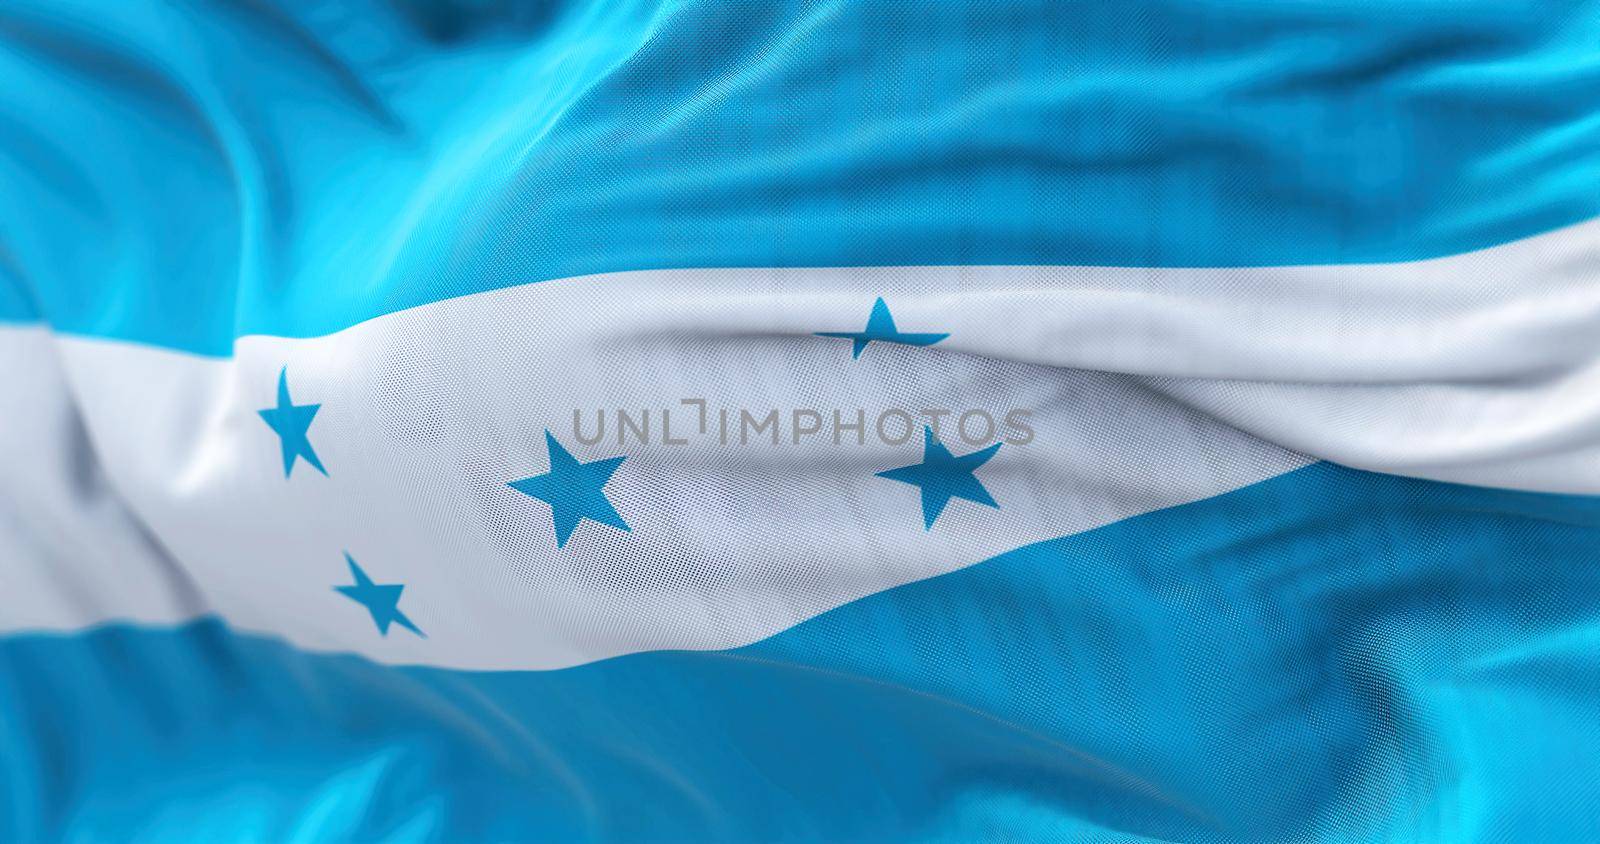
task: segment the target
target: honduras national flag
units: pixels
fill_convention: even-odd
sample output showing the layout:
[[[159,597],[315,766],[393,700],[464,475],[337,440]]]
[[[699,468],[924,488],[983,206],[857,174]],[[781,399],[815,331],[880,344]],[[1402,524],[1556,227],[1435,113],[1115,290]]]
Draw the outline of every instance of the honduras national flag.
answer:
[[[0,841],[1596,841],[1600,828],[1600,6],[1595,0],[1143,0],[1013,3],[414,0],[6,0],[0,3]]]

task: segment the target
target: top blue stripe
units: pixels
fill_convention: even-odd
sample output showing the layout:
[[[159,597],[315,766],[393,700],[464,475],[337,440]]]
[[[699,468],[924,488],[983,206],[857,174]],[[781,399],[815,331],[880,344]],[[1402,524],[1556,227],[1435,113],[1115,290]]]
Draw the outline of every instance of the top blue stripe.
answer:
[[[27,293],[0,295],[0,318],[30,318],[26,302],[57,329],[226,355],[240,334],[321,335],[397,309],[509,285],[606,271],[690,267],[941,264],[1264,265],[1411,260],[1487,247],[1600,215],[1600,0],[1537,3],[1215,0],[907,6],[891,2],[743,4],[626,2],[393,4],[362,0],[290,8],[13,0],[0,18],[0,245]]]

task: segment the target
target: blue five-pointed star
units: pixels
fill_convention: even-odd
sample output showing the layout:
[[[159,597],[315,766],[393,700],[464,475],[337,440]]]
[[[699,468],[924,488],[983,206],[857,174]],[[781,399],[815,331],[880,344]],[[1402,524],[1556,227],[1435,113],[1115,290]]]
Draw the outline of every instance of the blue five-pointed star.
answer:
[[[365,573],[348,552],[344,553],[355,582],[353,586],[335,586],[335,590],[366,607],[381,634],[386,636],[391,623],[396,623],[422,637],[427,637],[397,606],[404,584],[375,584]]]
[[[321,404],[295,405],[291,402],[285,367],[280,373],[277,391],[277,407],[259,410],[260,417],[280,436],[282,460],[286,479],[290,475],[296,459],[303,459],[323,474],[327,474],[308,438],[308,429]]]
[[[550,504],[558,548],[563,547],[581,520],[586,519],[627,531],[629,527],[611,504],[602,489],[626,456],[621,456],[582,463],[575,459],[547,430],[545,434],[551,470],[544,474],[510,482],[509,487]]]
[[[975,476],[973,471],[988,461],[998,450],[1001,444],[997,442],[984,449],[957,457],[938,441],[930,428],[925,427],[924,458],[922,463],[877,473],[878,476],[920,487],[925,530],[930,529],[951,498],[960,498],[998,509],[999,505]]]
[[[858,359],[871,341],[891,342],[915,346],[930,346],[948,337],[949,333],[905,333],[898,330],[888,307],[883,298],[879,296],[874,303],[865,330],[858,332],[817,332],[817,336],[848,339],[853,340],[852,359]]]

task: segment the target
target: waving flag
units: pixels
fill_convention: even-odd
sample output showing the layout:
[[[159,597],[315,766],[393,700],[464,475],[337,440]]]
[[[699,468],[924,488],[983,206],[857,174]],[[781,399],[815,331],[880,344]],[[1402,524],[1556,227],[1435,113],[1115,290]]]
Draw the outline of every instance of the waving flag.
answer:
[[[0,14],[0,840],[1582,841],[1600,839],[1600,2],[1144,0],[1120,3],[669,2],[9,0]]]

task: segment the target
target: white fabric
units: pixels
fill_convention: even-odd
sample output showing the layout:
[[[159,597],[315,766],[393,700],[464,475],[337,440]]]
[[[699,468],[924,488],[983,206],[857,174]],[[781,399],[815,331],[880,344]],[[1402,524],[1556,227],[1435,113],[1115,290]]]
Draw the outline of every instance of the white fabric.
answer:
[[[0,415],[7,423],[0,489],[23,519],[0,525],[0,630],[71,629],[115,619],[164,623],[213,611],[243,630],[278,634],[306,649],[355,651],[383,661],[471,668],[554,668],[652,648],[722,648],[755,640],[863,595],[972,564],[1009,549],[1227,491],[1322,458],[1368,469],[1494,486],[1599,493],[1600,225],[1590,223],[1476,253],[1408,264],[1232,269],[1046,267],[700,270],[636,272],[536,284],[433,303],[312,339],[242,337],[231,360],[0,327]],[[720,444],[714,435],[679,445],[616,443],[579,444],[572,435],[572,411],[672,409],[675,435],[692,426],[684,397],[735,411],[865,409],[870,420],[883,408],[1032,410],[1033,442],[1007,445],[976,474],[1001,506],[997,511],[958,499],[925,531],[916,489],[874,474],[922,460],[921,441],[835,445],[827,435],[780,443]],[[546,428],[581,460],[628,456],[605,490],[631,531],[584,522],[558,550],[548,507],[506,484],[547,470]],[[301,464],[285,479],[276,436],[256,413],[274,404],[278,373],[286,366],[295,403],[322,403],[309,435],[330,476]],[[350,582],[342,552],[349,551],[376,582],[407,585],[399,607],[430,636],[425,641],[397,627],[381,638],[362,609],[332,589]],[[901,331],[951,333],[929,349],[874,343],[855,361],[848,341],[813,337],[815,331],[861,331],[876,295],[886,298]],[[975,448],[946,434],[957,455]]]

